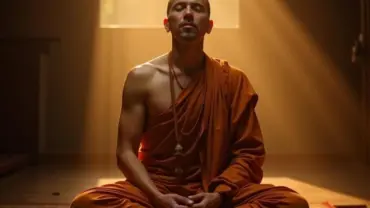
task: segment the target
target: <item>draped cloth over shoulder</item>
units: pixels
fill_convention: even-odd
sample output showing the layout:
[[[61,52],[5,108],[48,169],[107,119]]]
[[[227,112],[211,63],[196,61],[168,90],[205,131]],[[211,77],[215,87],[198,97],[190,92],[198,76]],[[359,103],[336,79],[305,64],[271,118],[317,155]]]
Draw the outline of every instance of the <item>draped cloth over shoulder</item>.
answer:
[[[249,184],[261,183],[263,173],[261,167],[264,161],[265,153],[261,132],[254,108],[255,108],[258,98],[251,84],[245,74],[241,71],[232,67],[225,61],[209,58],[209,65],[207,68],[207,78],[206,82],[207,88],[203,122],[207,129],[207,142],[204,151],[202,151],[202,160],[203,186],[206,191],[214,191],[223,193],[232,196],[239,191],[239,189]]]

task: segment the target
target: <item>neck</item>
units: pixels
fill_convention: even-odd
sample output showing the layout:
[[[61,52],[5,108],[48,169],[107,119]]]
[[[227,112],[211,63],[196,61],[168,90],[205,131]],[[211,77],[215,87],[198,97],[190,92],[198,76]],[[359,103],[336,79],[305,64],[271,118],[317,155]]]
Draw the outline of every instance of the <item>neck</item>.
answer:
[[[193,72],[201,70],[203,66],[204,57],[205,55],[203,49],[203,40],[200,44],[200,42],[184,44],[173,40],[172,49],[172,57],[174,65],[183,71],[184,73],[189,74],[193,73]]]

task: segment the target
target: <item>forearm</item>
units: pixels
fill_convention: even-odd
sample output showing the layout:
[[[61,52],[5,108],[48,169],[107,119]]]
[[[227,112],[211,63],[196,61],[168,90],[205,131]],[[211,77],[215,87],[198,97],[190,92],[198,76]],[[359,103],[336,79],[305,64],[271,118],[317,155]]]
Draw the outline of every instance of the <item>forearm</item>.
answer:
[[[155,185],[150,178],[148,173],[146,169],[142,163],[140,161],[133,152],[122,153],[118,158],[118,165],[120,169],[127,179],[129,181],[139,188],[141,190],[146,194],[148,198],[153,199],[161,195],[160,191],[157,189]]]

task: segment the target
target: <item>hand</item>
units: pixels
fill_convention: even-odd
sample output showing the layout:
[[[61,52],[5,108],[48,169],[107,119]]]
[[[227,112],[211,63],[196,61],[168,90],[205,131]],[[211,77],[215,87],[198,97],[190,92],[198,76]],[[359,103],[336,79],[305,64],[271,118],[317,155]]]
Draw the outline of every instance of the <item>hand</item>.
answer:
[[[154,201],[154,203],[155,207],[162,208],[187,208],[192,206],[193,205],[193,201],[186,197],[181,196],[176,194],[165,194],[158,196]]]
[[[195,195],[189,196],[189,200],[190,199],[194,201],[193,208],[218,208],[220,207],[222,202],[221,197],[222,196],[218,193],[200,193]]]

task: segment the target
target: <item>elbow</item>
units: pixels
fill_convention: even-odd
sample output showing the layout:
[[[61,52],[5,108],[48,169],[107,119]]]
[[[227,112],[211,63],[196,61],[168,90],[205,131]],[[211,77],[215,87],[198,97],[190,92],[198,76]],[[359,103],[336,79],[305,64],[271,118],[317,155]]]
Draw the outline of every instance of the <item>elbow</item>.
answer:
[[[117,152],[116,155],[116,165],[117,165],[119,169],[124,170],[122,169],[126,169],[125,166],[126,168],[128,163],[127,160],[127,152]]]
[[[124,171],[129,168],[127,167],[130,166],[130,161],[131,163],[132,159],[135,155],[132,151],[128,150],[124,150],[126,151],[117,152],[116,155],[116,164],[120,170]]]

